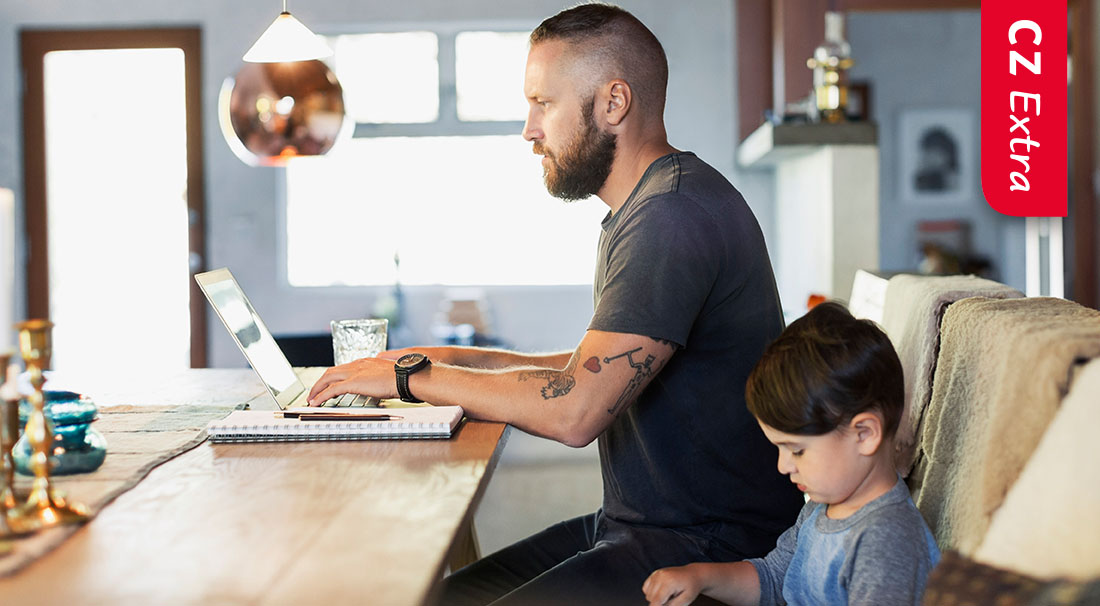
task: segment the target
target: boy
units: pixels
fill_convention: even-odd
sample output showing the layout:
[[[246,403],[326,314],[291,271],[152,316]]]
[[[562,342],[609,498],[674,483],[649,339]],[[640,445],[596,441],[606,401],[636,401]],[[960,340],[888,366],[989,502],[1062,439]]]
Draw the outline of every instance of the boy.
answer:
[[[700,593],[730,604],[793,605],[873,604],[877,606],[919,604],[927,576],[940,557],[932,535],[895,470],[892,444],[903,407],[903,380],[901,364],[887,336],[870,321],[854,319],[844,306],[828,301],[793,323],[768,347],[747,380],[746,403],[770,442],[779,448],[778,466],[809,498],[794,526],[781,535],[774,550],[763,558],[723,563],[702,562],[657,570],[644,583],[643,590],[651,605],[689,605]]]

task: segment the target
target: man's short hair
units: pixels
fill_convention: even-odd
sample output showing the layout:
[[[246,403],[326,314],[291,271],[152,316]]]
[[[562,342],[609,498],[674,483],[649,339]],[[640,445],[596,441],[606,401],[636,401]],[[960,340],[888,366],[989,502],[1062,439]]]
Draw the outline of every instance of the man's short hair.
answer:
[[[889,338],[873,321],[854,318],[844,306],[834,302],[824,302],[794,322],[768,347],[748,378],[746,389],[746,399],[749,410],[760,422],[782,432],[797,435],[823,435],[845,425],[859,413],[876,410],[883,417],[883,433],[888,438],[896,433],[904,406],[904,386],[902,365]]]
[[[530,35],[531,46],[550,40],[563,40],[574,46],[577,52],[603,68],[604,75],[625,80],[646,112],[654,112],[659,116],[663,114],[668,78],[668,65],[664,49],[654,34],[632,14],[617,6],[598,2],[575,6],[544,20]]]

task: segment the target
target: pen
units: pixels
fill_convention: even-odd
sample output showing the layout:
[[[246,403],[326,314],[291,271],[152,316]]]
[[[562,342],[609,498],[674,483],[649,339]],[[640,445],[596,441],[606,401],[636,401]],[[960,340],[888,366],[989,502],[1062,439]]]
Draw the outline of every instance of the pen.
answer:
[[[319,413],[284,412],[279,414],[283,418],[296,418],[302,421],[311,421],[315,420],[322,421],[380,421],[399,420],[405,418],[397,415],[359,414]]]

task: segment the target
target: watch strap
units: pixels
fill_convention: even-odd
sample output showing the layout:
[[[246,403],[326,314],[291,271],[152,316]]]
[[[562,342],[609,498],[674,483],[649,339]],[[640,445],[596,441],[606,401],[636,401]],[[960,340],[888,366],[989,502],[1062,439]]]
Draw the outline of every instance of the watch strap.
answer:
[[[409,388],[409,372],[405,369],[397,368],[399,369],[395,369],[397,390],[400,398],[403,402],[420,403],[423,401],[414,397]]]

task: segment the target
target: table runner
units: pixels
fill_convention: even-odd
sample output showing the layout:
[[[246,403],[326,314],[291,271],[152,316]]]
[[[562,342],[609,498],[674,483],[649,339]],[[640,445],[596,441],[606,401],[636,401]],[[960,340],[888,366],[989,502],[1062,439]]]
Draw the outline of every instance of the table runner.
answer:
[[[152,469],[176,456],[197,446],[206,439],[205,426],[212,420],[226,416],[234,406],[139,406],[121,405],[100,408],[98,420],[92,425],[106,438],[107,456],[102,466],[94,472],[52,477],[51,482],[68,497],[87,506],[92,517],[114,499],[140,482]],[[13,549],[5,555],[0,555],[0,577],[8,576],[55,548],[79,529],[82,525],[65,525],[10,539]],[[24,499],[32,482],[32,477],[16,474],[16,495]]]

